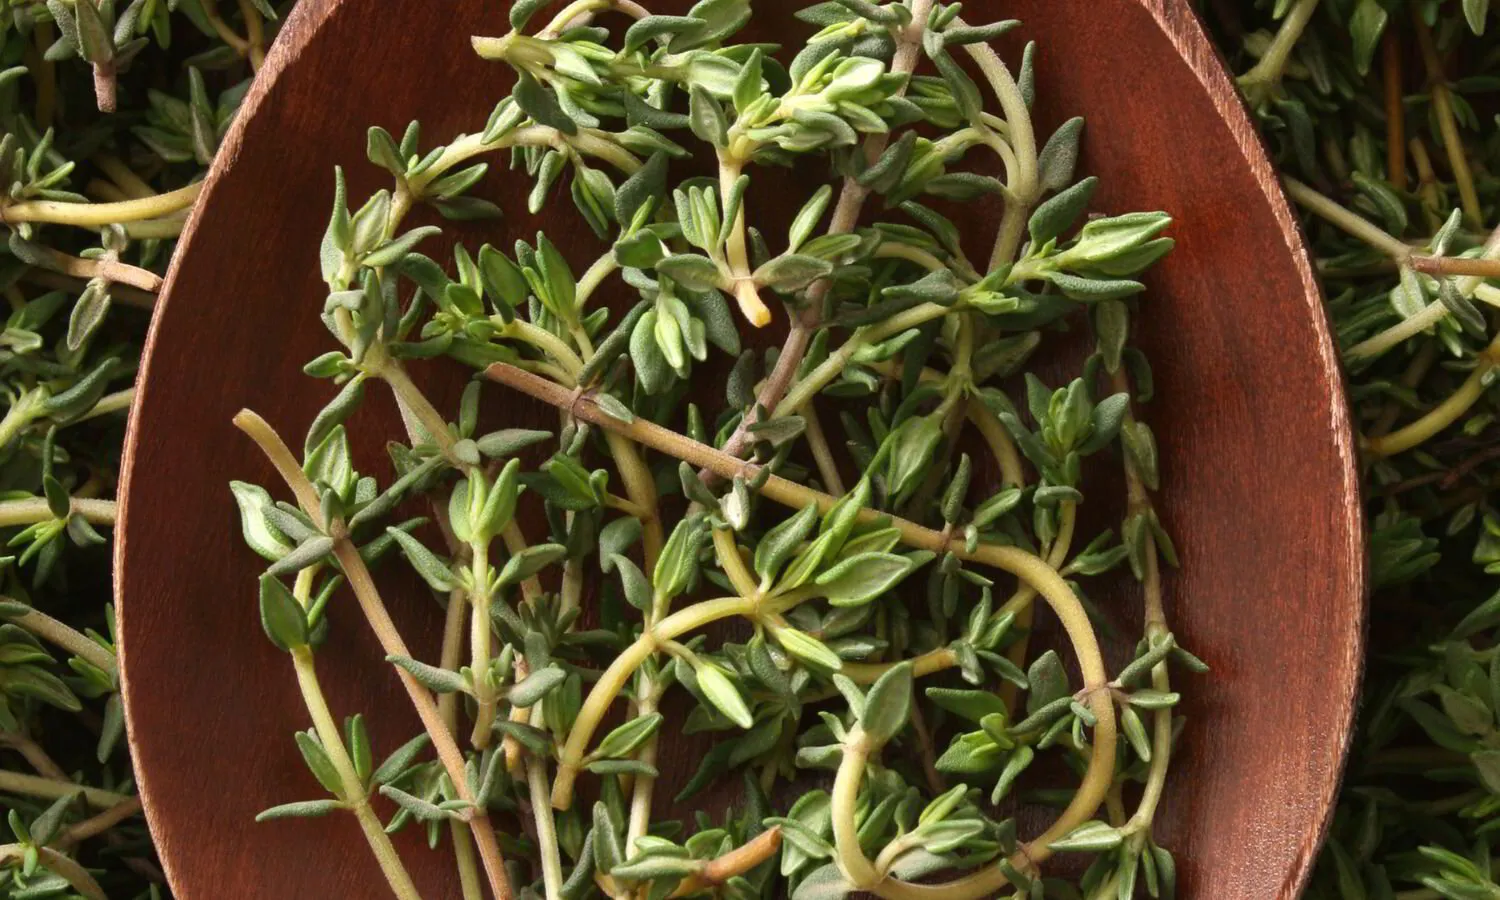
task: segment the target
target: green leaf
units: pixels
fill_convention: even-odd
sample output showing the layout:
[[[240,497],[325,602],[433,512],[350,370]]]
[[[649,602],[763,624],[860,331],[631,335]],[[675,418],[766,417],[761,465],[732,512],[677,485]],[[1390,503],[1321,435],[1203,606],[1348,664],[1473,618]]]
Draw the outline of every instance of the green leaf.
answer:
[[[232,480],[230,487],[240,511],[242,534],[247,545],[258,554],[270,561],[276,561],[294,549],[294,544],[270,522],[266,514],[266,510],[276,508],[268,492],[259,486]]]
[[[424,226],[413,229],[396,238],[381,245],[360,260],[363,265],[373,268],[388,266],[397,263],[413,250],[418,243],[427,237],[442,233],[442,229],[436,226]]]
[[[388,655],[385,660],[410,674],[425,687],[439,694],[454,693],[468,693],[472,690],[466,678],[460,673],[426,664],[408,656],[400,655]]]
[[[416,736],[391,753],[372,774],[370,779],[373,784],[384,784],[397,778],[414,764],[418,756],[431,739],[424,733]]]
[[[567,678],[567,671],[555,666],[550,666],[531,673],[524,679],[510,688],[507,694],[507,701],[517,707],[530,707],[562,684]]]
[[[818,511],[815,504],[809,504],[793,516],[779,523],[767,532],[757,545],[753,562],[754,569],[765,583],[772,582],[783,566],[812,532],[818,521]]]
[[[1044,707],[1070,694],[1067,675],[1060,658],[1055,650],[1048,650],[1034,661],[1027,672],[1028,680],[1031,686],[1027,699],[1026,708],[1028,715],[1034,714]]]
[[[790,627],[773,630],[773,634],[778,644],[789,653],[806,663],[816,667],[821,670],[837,671],[842,668],[842,659],[824,643],[801,631]]]
[[[1500,796],[1500,750],[1481,750],[1470,754],[1470,760],[1474,765],[1482,783],[1492,794]]]
[[[1145,289],[1144,285],[1137,281],[1122,279],[1104,279],[1084,277],[1061,271],[1050,271],[1045,274],[1046,279],[1059,288],[1066,297],[1083,302],[1098,302],[1121,299],[1139,293]]]
[[[544,234],[538,233],[536,259],[545,288],[545,297],[540,298],[552,313],[568,323],[576,319],[576,281],[566,260],[554,244]]]
[[[1033,247],[1038,247],[1060,236],[1074,224],[1086,209],[1098,184],[1098,177],[1090,176],[1063,190],[1039,205],[1030,217],[1028,228]]]
[[[489,458],[507,458],[515,455],[525,448],[552,439],[554,434],[550,431],[514,428],[495,431],[476,439],[476,445],[480,453]]]
[[[501,571],[499,580],[502,585],[510,585],[517,584],[567,556],[567,548],[560,544],[551,543],[529,547],[509,559]]]
[[[932,558],[930,553],[903,556],[889,553],[864,553],[845,559],[815,578],[820,593],[834,606],[852,606],[868,603],[892,589],[921,564]]]
[[[259,823],[284,818],[312,818],[324,816],[331,812],[344,808],[341,801],[329,799],[302,801],[278,805],[264,810],[256,815],[255,821]]]
[[[384,785],[379,788],[380,793],[422,821],[438,821],[461,818],[457,809],[446,809],[415,796],[391,785]]]
[[[749,709],[735,684],[724,670],[714,663],[705,662],[694,669],[699,688],[708,701],[729,719],[742,729],[749,729],[754,722]]]
[[[1484,35],[1490,4],[1489,0],[1463,0],[1463,10],[1468,24],[1472,32],[1476,35]]]
[[[309,769],[325,789],[342,800],[342,785],[336,770],[322,745],[313,734],[297,731],[294,736],[297,745]]]
[[[716,287],[720,284],[721,275],[718,265],[708,258],[697,254],[678,254],[662,258],[656,264],[656,270],[661,274],[671,279],[690,291],[705,291]]]
[[[788,234],[788,253],[795,254],[797,250],[812,234],[827,208],[832,196],[832,187],[825,184],[818,189],[803,206],[794,218]]]
[[[776,291],[787,293],[800,290],[812,282],[833,273],[833,264],[826,260],[806,255],[786,254],[769,261],[753,272],[756,282]]]
[[[1057,191],[1072,183],[1080,151],[1080,143],[1084,122],[1083,117],[1074,117],[1063,123],[1049,138],[1038,156],[1039,184],[1044,190]]]
[[[1359,0],[1349,20],[1349,29],[1353,42],[1355,66],[1358,72],[1362,75],[1368,72],[1374,55],[1387,24],[1388,14],[1383,6],[1376,0]],[[1465,2],[1466,11],[1470,4]]]
[[[865,697],[864,707],[859,716],[862,729],[877,746],[883,746],[905,727],[910,712],[913,678],[911,662],[904,662],[890,668],[874,683]]]
[[[524,306],[531,290],[519,267],[506,255],[487,243],[478,252],[478,264],[482,284],[487,295],[512,309]]]
[[[456,581],[448,564],[430,551],[417,539],[404,531],[394,528],[387,528],[385,532],[399,544],[405,556],[422,579],[435,591],[446,593],[454,588]]]
[[[693,84],[690,89],[689,123],[693,134],[706,143],[721,148],[727,145],[729,124],[723,107],[703,87]]]
[[[634,221],[637,211],[645,207],[653,208],[660,203],[665,195],[668,157],[663,151],[652,155],[644,165],[621,184],[614,194],[614,210],[617,222],[622,226],[628,226]]]
[[[590,756],[597,759],[611,759],[627,757],[658,731],[664,720],[662,715],[655,713],[637,717],[617,727],[604,737]]]
[[[1122,831],[1097,820],[1091,820],[1078,826],[1062,838],[1048,844],[1049,848],[1055,852],[1102,852],[1119,846],[1123,839]]]
[[[551,89],[544,86],[528,73],[523,71],[519,74],[516,86],[512,95],[522,110],[539,124],[554,128],[566,135],[577,135],[579,125],[565,112],[556,95]]]
[[[999,695],[991,691],[930,687],[925,692],[927,697],[939,707],[976,723],[989,714],[1006,714],[1006,705]]]
[[[308,645],[308,625],[305,610],[292,594],[277,577],[265,575],[260,578],[259,603],[262,626],[267,636],[278,649],[288,651]]]

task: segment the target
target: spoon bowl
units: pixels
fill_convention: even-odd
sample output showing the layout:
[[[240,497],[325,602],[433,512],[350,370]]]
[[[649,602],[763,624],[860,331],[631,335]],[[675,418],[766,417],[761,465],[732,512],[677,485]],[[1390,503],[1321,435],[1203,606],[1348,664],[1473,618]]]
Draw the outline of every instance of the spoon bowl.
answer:
[[[1306,880],[1329,816],[1351,727],[1362,649],[1365,572],[1353,444],[1333,345],[1300,234],[1245,110],[1185,0],[1009,0],[999,6],[1036,42],[1037,128],[1044,136],[1075,113],[1088,119],[1081,172],[1101,176],[1094,207],[1112,212],[1159,208],[1172,212],[1177,250],[1150,274],[1138,341],[1154,364],[1157,400],[1144,411],[1160,441],[1164,483],[1158,506],[1184,563],[1166,582],[1168,613],[1178,639],[1215,669],[1185,685],[1187,727],[1158,820],[1161,841],[1178,855],[1181,897],[1209,900],[1292,900]],[[325,398],[300,367],[331,344],[312,319],[324,293],[315,256],[331,200],[333,166],[348,165],[350,197],[367,197],[384,175],[363,164],[366,127],[378,124],[395,133],[419,118],[428,143],[481,127],[510,72],[469,52],[469,35],[504,33],[505,6],[488,0],[448,0],[439,16],[427,0],[303,0],[284,29],[221,152],[173,264],[147,347],[124,465],[117,559],[121,664],[129,733],[146,812],[174,891],[180,897],[383,896],[385,888],[350,817],[255,824],[259,809],[321,794],[290,740],[307,719],[285,657],[261,637],[253,591],[260,564],[242,545],[227,481],[277,482],[272,471],[229,420],[249,406],[292,435],[307,426]],[[415,717],[373,637],[346,603],[330,612],[339,637],[319,653],[319,668],[334,710],[365,712],[378,756],[415,731]],[[521,180],[489,176],[509,219],[454,229],[463,241],[504,245],[539,228],[523,211]],[[419,658],[435,658],[442,624],[423,590],[389,591],[392,612]],[[411,828],[397,840],[424,897],[457,896],[451,863],[439,852],[420,850]],[[441,408],[452,408],[465,373],[435,363],[414,370]],[[510,426],[546,421],[540,409],[497,388],[488,391],[493,414]],[[401,434],[393,405],[366,402],[350,434]],[[663,772],[691,773],[701,748],[675,739],[664,747]],[[374,440],[354,447],[359,470],[387,474]],[[1139,603],[1124,586],[1095,595],[1106,610]],[[779,343],[778,323],[760,339]]]

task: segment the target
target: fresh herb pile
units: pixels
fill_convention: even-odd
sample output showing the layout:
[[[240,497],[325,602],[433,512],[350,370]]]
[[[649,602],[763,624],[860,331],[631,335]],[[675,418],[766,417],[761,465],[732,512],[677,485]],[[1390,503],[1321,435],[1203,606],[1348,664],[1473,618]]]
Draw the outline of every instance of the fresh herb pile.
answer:
[[[472,40],[480,56],[514,67],[518,80],[481,131],[429,148],[416,124],[400,139],[371,128],[368,157],[395,179],[351,213],[341,177],[322,246],[323,324],[340,346],[306,365],[338,386],[294,454],[266,420],[246,410],[235,421],[275,465],[294,503],[259,485],[234,484],[247,543],[271,562],[258,588],[264,631],[289,656],[313,725],[295,743],[329,796],[295,800],[261,817],[354,815],[393,893],[417,896],[387,833],[409,825],[452,843],[465,896],[835,898],[862,890],[885,898],[1174,894],[1175,862],[1151,837],[1176,733],[1168,668],[1203,666],[1174,642],[1161,605],[1160,565],[1174,554],[1148,497],[1158,481],[1154,438],[1132,409],[1149,394],[1149,367],[1127,343],[1142,272],[1172,249],[1165,212],[1084,217],[1097,180],[1075,175],[1081,119],[1038,137],[1031,122],[1033,47],[1011,69],[990,45],[1018,22],[965,23],[956,5],[823,3],[799,12],[811,37],[794,53],[734,39],[750,17],[750,0],[703,0],[685,16],[655,16],[631,2],[580,0],[547,17],[540,2],[514,4],[508,34]],[[535,179],[533,213],[566,176],[575,209],[599,239],[595,257],[570,263],[544,234],[507,250],[457,246],[445,265],[418,250],[442,228],[402,225],[419,203],[464,220],[499,212],[470,193],[495,152]],[[358,711],[330,711],[317,679],[316,652],[332,635],[323,611],[346,582],[406,689],[424,730],[377,766]],[[446,610],[440,659],[414,660],[386,612],[372,564],[398,549]],[[1145,624],[1133,663],[1108,673],[1079,581],[1125,565],[1140,579]],[[722,733],[677,801],[729,783],[730,809],[687,824],[662,817],[656,763],[661,729]],[[1091,327],[1096,348],[1074,381],[1052,387],[1026,372],[1024,414],[1001,389],[1066,322]],[[1021,792],[1061,807],[1045,831],[1023,841],[1005,803],[1033,763],[1051,756],[1076,771],[1077,791]],[[1111,470],[1126,511],[1118,530],[1084,535],[1077,519],[1084,462]],[[405,361],[443,355],[475,370],[458,409],[438,410],[408,375]],[[824,172],[784,234],[763,224],[768,168]],[[519,392],[557,408],[556,429],[482,431],[477,424],[487,399]],[[409,433],[350,437],[343,425],[361,403],[396,402]],[[1083,678],[1072,683],[1060,655],[1028,640],[1035,604],[1055,612]],[[963,223],[999,220],[991,246],[974,261],[935,202],[968,207]],[[352,470],[350,440],[382,441],[396,471],[388,485]],[[770,355],[742,348],[742,334],[784,317],[786,341]],[[1045,861],[1071,851],[1093,858],[1079,879],[1043,878]],[[436,529],[395,515],[410,497],[426,497]],[[687,389],[711,371],[728,372],[722,398]],[[714,160],[718,177],[693,176],[687,160]],[[724,621],[749,625],[739,640],[707,628]],[[395,802],[388,822],[370,804],[375,793]],[[970,428],[984,458],[958,452]]]
[[[1377,585],[1367,694],[1337,822],[1309,896],[1319,898],[1500,898],[1492,877],[1487,826],[1495,819],[1494,796],[1500,792],[1500,744],[1496,740],[1495,633],[1500,628],[1500,601],[1489,568],[1500,562],[1500,521],[1485,502],[1498,466],[1489,446],[1494,404],[1487,390],[1496,359],[1485,352],[1500,271],[1489,261],[1497,222],[1495,87],[1500,86],[1500,48],[1492,46],[1495,23],[1486,0],[1203,0],[1199,4],[1259,116],[1278,164],[1295,182],[1292,195],[1301,204],[1350,373],[1351,398],[1362,431],[1373,440],[1365,483],[1372,518],[1372,574]],[[0,367],[9,403],[0,424],[0,526],[15,556],[0,574],[0,777],[9,830],[1,855],[5,897],[156,896],[165,891],[132,795],[112,665],[107,548],[98,545],[114,517],[112,496],[131,378],[159,274],[192,198],[191,185],[207,164],[277,24],[264,0],[6,0],[0,21],[0,159],[12,174],[0,203],[8,248],[0,260],[11,313],[0,343]],[[729,396],[727,421],[705,421],[701,409],[667,402],[680,370],[727,353],[717,340],[749,332],[720,309],[713,320],[698,313],[701,290],[663,296],[660,278],[623,347],[600,340],[595,355],[614,354],[588,374],[600,388],[576,396],[548,353],[517,346],[510,328],[562,320],[544,305],[556,300],[545,274],[545,245],[514,254],[507,296],[528,297],[516,310],[487,284],[483,259],[470,259],[451,290],[429,294],[421,328],[399,343],[463,354],[445,341],[512,345],[517,352],[500,361],[474,357],[469,363],[534,367],[542,381],[526,382],[577,415],[568,434],[549,434],[524,454],[531,463],[557,451],[587,448],[582,472],[569,472],[566,461],[512,472],[521,506],[545,499],[561,511],[548,522],[557,535],[580,534],[597,523],[627,522],[598,532],[592,564],[611,561],[601,644],[590,644],[578,623],[548,638],[537,674],[618,656],[624,631],[654,612],[655,590],[641,600],[640,585],[654,586],[657,568],[642,568],[647,529],[637,536],[627,521],[637,517],[621,468],[612,465],[608,425],[635,411],[670,409],[663,421],[677,426],[675,448],[715,443],[736,412],[767,416],[733,441],[736,454],[754,454],[755,466],[722,469],[731,479],[714,483],[709,496],[696,478],[674,479],[691,494],[661,499],[664,524],[687,521],[686,503],[699,500],[697,533],[705,559],[692,598],[739,591],[707,549],[711,523],[735,532],[731,540],[748,552],[776,521],[801,528],[816,542],[822,521],[793,524],[815,514],[777,511],[755,474],[774,469],[783,475],[807,467],[800,481],[838,490],[839,482],[824,479],[828,462],[808,461],[818,423],[803,415],[800,430],[778,433],[770,411],[750,405],[772,359],[750,358]],[[931,598],[920,621],[859,622],[861,606],[835,607],[818,598],[787,614],[781,629],[764,631],[760,642],[708,645],[685,640],[653,657],[652,685],[700,703],[694,715],[703,727],[723,728],[730,749],[707,764],[708,777],[732,782],[755,750],[734,722],[736,696],[753,717],[774,711],[787,693],[809,699],[821,687],[817,709],[841,715],[842,739],[830,727],[820,737],[834,747],[849,737],[850,701],[826,677],[834,658],[852,681],[864,681],[854,705],[888,710],[874,724],[882,735],[895,720],[880,695],[894,696],[890,679],[878,693],[868,686],[858,654],[884,660],[938,646],[934,623],[945,623],[956,664],[985,678],[1005,672],[1021,681],[1004,663],[979,652],[986,639],[1012,640],[1025,630],[1013,620],[1007,637],[973,626],[957,612],[957,596],[968,610],[984,573],[966,560],[932,560],[899,590]],[[793,823],[831,817],[831,796],[814,801],[823,811],[793,807],[777,828],[763,830],[770,808],[757,809],[759,779],[780,780],[795,773],[782,766],[750,766],[740,817],[731,821],[695,823],[696,838],[649,844],[648,866],[656,866],[655,880],[737,876],[754,868],[778,840],[796,875],[806,875],[836,838],[809,837]],[[486,683],[497,711],[506,704],[525,712],[526,721],[497,723],[504,764],[478,770],[492,776],[488,790],[504,785],[495,814],[512,816],[547,804],[531,804],[527,771],[559,746],[528,729],[579,708],[582,693],[557,675],[521,679],[539,697],[534,707],[516,681]],[[713,182],[686,183],[680,174],[662,189],[686,185],[689,207],[684,218],[673,205],[624,224],[615,208],[628,174],[597,155],[522,150],[522,164],[547,185],[570,167],[580,211],[608,240],[633,227],[637,235],[668,221],[697,220],[691,188],[710,212],[724,208]],[[979,816],[990,798],[953,796],[932,829],[919,817],[905,837],[890,841],[893,824],[913,815],[897,794],[901,775],[877,768],[861,791],[891,799],[879,808],[870,846],[896,855],[922,845],[928,853],[984,855],[1011,838]],[[620,47],[617,27],[610,50],[532,66],[536,83],[525,103],[552,125],[596,116],[618,130],[623,111],[605,86],[620,82],[618,71],[600,71]],[[830,394],[872,392],[901,398],[917,395],[918,414],[944,402],[940,393],[921,392],[923,377],[895,368],[910,353],[927,353],[928,365],[951,378],[956,333],[925,334],[897,347],[887,361],[851,354],[830,393],[819,393],[817,405],[842,414],[850,410]],[[976,458],[968,466],[969,500],[951,502],[944,485],[917,485],[926,515],[946,537],[936,549],[959,551],[967,546],[966,525],[988,537],[1037,503],[1037,485],[1012,499],[981,474],[993,466]],[[600,728],[579,783],[598,784],[605,801],[601,835],[629,828],[634,790],[652,780],[631,770],[657,727],[648,709],[624,732]],[[538,587],[555,592],[535,606],[515,602],[511,585],[494,592],[491,609],[498,607],[490,671],[531,672],[532,648],[505,640],[538,628],[536,610],[564,620],[560,576],[577,553],[566,541],[525,559],[540,563]],[[755,316],[783,314],[784,291],[756,289],[763,313],[736,275],[790,243],[746,229],[742,252],[718,233],[739,231],[719,215],[720,227],[689,250],[686,237],[671,237],[673,256],[704,256],[714,269],[694,261],[664,280],[678,282],[728,269],[731,286],[725,291]],[[990,757],[1018,756],[985,727],[989,707],[973,705],[963,692],[927,696],[931,675],[913,670],[922,679],[906,714],[921,713],[893,740],[920,745],[941,716],[984,753],[968,752],[979,765]],[[451,444],[441,458],[421,442],[403,462],[405,472],[433,467],[402,487],[431,492],[440,469],[449,469],[440,489],[451,494],[458,481],[447,460],[496,475],[492,460],[507,457],[530,438],[515,433],[480,444],[481,435],[463,434],[474,414],[459,410]],[[854,441],[834,466],[848,474],[870,470],[869,501],[905,513],[910,496],[896,495],[891,506],[893,452],[876,461],[886,433],[862,418],[845,427]],[[392,779],[427,752],[420,740],[378,768],[352,725],[346,746],[355,780],[323,767],[336,795],[356,796]],[[950,243],[931,222],[911,220],[898,192],[888,217],[923,231],[897,229],[882,236],[926,252],[951,273]],[[405,820],[434,815],[449,785],[431,764],[396,784],[415,803]],[[428,574],[474,586],[472,560],[463,549],[477,537],[484,542],[483,503],[469,521],[480,523],[456,551],[438,545]],[[688,103],[689,123],[676,119],[643,125],[696,151],[703,138],[690,132],[696,123],[713,143],[718,127],[710,105]],[[945,131],[963,128],[962,108],[951,104],[968,101],[933,82],[930,94],[915,80],[907,96],[926,116],[945,116]],[[423,196],[452,216],[483,214],[483,204],[465,195],[466,177]],[[584,801],[559,816],[559,848],[576,846],[581,834],[598,827]],[[969,352],[995,355],[988,371],[971,364],[973,380],[1020,365],[1029,349],[1024,341],[1000,351],[985,343]],[[403,179],[412,154],[429,152],[378,136],[371,154]],[[815,326],[838,325],[832,352],[856,334],[847,319],[808,320],[806,358],[830,353],[828,344],[819,344]],[[931,172],[926,183],[960,195],[991,190],[988,183]],[[793,303],[800,322],[803,309],[817,307],[819,315],[848,315],[848,287],[826,293],[822,304]],[[309,618],[272,618],[288,646],[300,646],[299,621],[310,639],[323,639]],[[369,508],[370,488],[357,485],[330,510],[350,519]],[[667,385],[637,399],[634,373],[637,353]],[[500,316],[505,327],[490,334],[454,333],[480,310]],[[1053,537],[1047,529],[1061,526],[1060,502],[1053,521],[1028,517],[1014,537]],[[591,844],[585,856],[623,865],[624,842]],[[806,251],[830,231],[825,209],[793,255],[814,256]],[[860,131],[859,113],[836,108],[829,132]],[[615,334],[623,309],[605,324],[578,315],[584,335]],[[875,30],[855,36],[856,53],[872,48],[890,13],[875,13]],[[742,113],[722,87],[716,98],[726,130]],[[772,554],[740,558],[754,589]],[[870,176],[874,204],[893,199],[889,174]],[[889,427],[912,411],[876,402],[877,423]],[[488,576],[496,584],[503,577],[505,533],[498,539]],[[670,454],[637,436],[658,471],[670,470]],[[617,145],[646,165],[665,146]],[[860,167],[848,148],[800,147]],[[774,691],[758,679],[767,659],[785,679]],[[935,796],[926,768],[908,773],[918,793]],[[537,843],[500,848],[516,860],[540,856]],[[456,714],[458,690],[438,695],[438,712]],[[1074,896],[1067,884],[1039,879],[1047,896]],[[666,27],[647,44],[694,40]],[[1107,828],[1079,846],[1108,847],[1116,838]],[[462,834],[464,822],[441,825],[448,810],[423,825]],[[860,101],[883,122],[894,121],[894,111]],[[351,325],[367,301],[345,297]],[[574,302],[592,292],[586,274],[574,285]],[[1104,852],[1105,866],[1118,872],[1121,848]],[[298,740],[318,748],[318,734],[341,732],[336,724]],[[1161,858],[1142,854],[1142,874],[1154,863],[1160,887]],[[1054,753],[1068,754],[1072,733],[1059,733]],[[872,11],[854,2],[840,12],[842,19]],[[302,812],[331,811],[333,803],[314,799]],[[576,349],[571,327],[549,333]],[[633,780],[630,798],[605,786]],[[1004,733],[1014,733],[1023,709],[1004,721]],[[644,256],[633,265],[643,273],[660,273]],[[527,868],[512,872],[518,888],[533,874]],[[975,503],[983,490],[995,495],[989,509]],[[1051,414],[1051,397],[1036,396],[1044,417]],[[991,427],[985,437],[1004,442],[1008,432]],[[494,479],[468,496],[493,495]],[[1051,675],[1031,672],[1034,692]],[[894,753],[876,755],[902,773]],[[1090,467],[1120,459],[1107,450]],[[464,660],[433,660],[459,672]],[[740,201],[755,224],[754,199]],[[792,636],[822,634],[817,646]],[[1136,894],[1148,894],[1148,878],[1139,877]],[[1158,715],[1137,714],[1149,731]],[[865,538],[870,552],[889,537]],[[818,279],[821,266],[795,275]],[[963,280],[934,288],[965,290]],[[641,253],[644,237],[623,249]],[[933,745],[934,765],[948,748]],[[942,476],[951,486],[961,465]],[[485,397],[511,389],[488,385]],[[786,558],[772,581],[785,580]],[[1103,402],[1110,390],[1091,382]],[[459,311],[446,319],[439,302]],[[1079,721],[1077,709],[1057,721]],[[990,785],[1009,781],[986,772]],[[1097,565],[1109,562],[1107,553],[1094,554]],[[931,773],[955,783],[957,773]],[[440,501],[434,519],[449,516]],[[633,426],[657,420],[641,414]]]
[[[1490,849],[1500,810],[1500,656],[1495,649],[1500,627],[1500,514],[1489,499],[1500,475],[1494,382],[1500,374],[1496,306],[1500,304],[1500,180],[1500,123],[1496,119],[1500,66],[1497,23],[1487,1],[1280,0],[1253,4],[1211,3],[1208,11],[1264,129],[1290,195],[1303,214],[1349,377],[1350,402],[1363,440],[1364,489],[1371,530],[1372,624],[1367,684],[1337,820],[1309,897],[1346,899],[1499,898]]]
[[[106,534],[117,516],[114,500],[120,444],[140,348],[162,272],[211,159],[276,29],[278,14],[265,0],[5,0],[0,6],[0,227],[0,284],[9,311],[0,343],[0,386],[6,401],[0,436],[0,599],[0,790],[8,819],[0,848],[0,895],[11,897],[158,897],[166,891],[135,797],[118,693]]]

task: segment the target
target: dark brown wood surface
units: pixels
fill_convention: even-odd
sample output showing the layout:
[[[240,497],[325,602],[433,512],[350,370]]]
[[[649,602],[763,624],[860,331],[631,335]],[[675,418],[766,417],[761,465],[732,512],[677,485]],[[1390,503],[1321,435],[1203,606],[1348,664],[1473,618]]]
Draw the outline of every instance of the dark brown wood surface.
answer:
[[[1349,737],[1362,648],[1364,565],[1352,443],[1337,366],[1317,290],[1292,217],[1231,85],[1183,0],[1023,0],[974,4],[969,18],[1019,17],[1038,44],[1039,133],[1076,113],[1087,117],[1083,171],[1102,176],[1094,207],[1111,212],[1160,207],[1174,214],[1178,250],[1150,276],[1141,340],[1154,365],[1159,398],[1145,413],[1160,439],[1166,485],[1158,502],[1185,563],[1167,582],[1169,614],[1182,643],[1213,664],[1213,674],[1185,682],[1189,730],[1173,772],[1159,834],[1178,855],[1185,897],[1203,900],[1295,898],[1317,852]],[[306,719],[287,660],[260,635],[253,582],[260,564],[242,545],[227,482],[237,477],[274,487],[274,476],[228,419],[249,405],[295,441],[328,394],[299,367],[333,345],[316,321],[323,294],[315,259],[338,163],[346,166],[355,203],[383,183],[364,158],[364,129],[377,123],[398,134],[412,117],[424,123],[424,147],[481,126],[509,73],[470,54],[468,35],[503,33],[506,4],[487,0],[304,0],[288,23],[221,154],[173,266],[148,347],[126,458],[117,554],[122,663],[129,734],[149,819],[175,892],[184,899],[383,896],[378,874],[352,820],[253,824],[254,813],[268,805],[320,795],[291,741]],[[365,712],[381,752],[417,727],[401,690],[352,604],[334,604],[335,639],[317,658],[335,713]],[[538,229],[520,201],[527,186],[496,161],[490,179],[509,219],[463,230],[464,240],[505,245]],[[441,617],[423,590],[394,590],[388,600],[418,656],[435,658]],[[383,473],[378,435],[400,433],[386,396],[375,390],[355,423],[361,469]],[[399,844],[427,898],[457,896],[448,861],[405,835]],[[518,424],[542,413],[492,388],[489,414]],[[451,397],[463,374],[435,364],[415,373],[436,395]],[[760,3],[761,34],[787,25],[774,3]],[[588,244],[567,208],[563,212],[574,252]],[[695,767],[695,751],[665,757],[664,768]]]

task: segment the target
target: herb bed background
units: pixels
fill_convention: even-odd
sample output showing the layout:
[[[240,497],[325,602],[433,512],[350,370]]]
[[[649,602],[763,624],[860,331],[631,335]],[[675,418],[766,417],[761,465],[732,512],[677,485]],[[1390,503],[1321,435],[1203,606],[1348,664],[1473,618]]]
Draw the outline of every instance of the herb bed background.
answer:
[[[1491,599],[1500,565],[1500,519],[1486,503],[1497,474],[1486,307],[1492,288],[1463,276],[1497,276],[1495,166],[1500,156],[1492,93],[1500,84],[1494,17],[1483,0],[1264,0],[1209,0],[1204,11],[1257,113],[1307,223],[1350,372],[1351,400],[1364,433],[1395,435],[1374,443],[1366,482],[1376,594],[1369,680],[1341,812],[1310,897],[1495,898],[1487,836],[1500,810],[1500,668],[1494,651],[1500,596]],[[0,22],[0,162],[10,173],[3,205],[10,253],[0,265],[12,314],[0,343],[0,374],[9,396],[0,434],[0,518],[17,558],[2,574],[7,625],[0,629],[0,782],[12,832],[3,850],[6,897],[67,896],[72,857],[84,863],[111,898],[165,894],[130,787],[109,639],[110,628],[107,532],[129,385],[151,298],[197,178],[210,159],[286,4],[273,9],[263,0],[6,1]],[[58,190],[78,191],[93,202],[125,205],[59,212],[32,202]],[[83,802],[53,803],[76,792],[69,780],[89,786]],[[1430,335],[1401,324],[1402,317],[1436,328]],[[1409,259],[1407,241],[1426,262]]]

